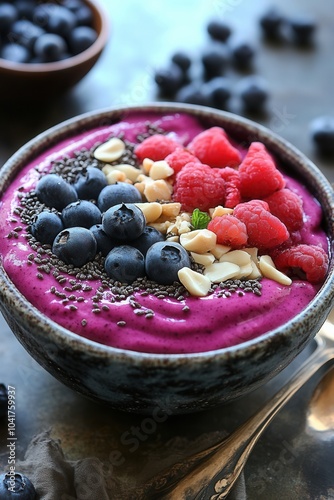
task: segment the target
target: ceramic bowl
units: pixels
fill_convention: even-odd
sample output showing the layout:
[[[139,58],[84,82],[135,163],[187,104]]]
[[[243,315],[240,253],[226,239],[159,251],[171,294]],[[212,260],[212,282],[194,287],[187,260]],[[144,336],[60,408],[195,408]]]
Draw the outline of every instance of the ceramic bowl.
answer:
[[[311,340],[322,325],[332,306],[334,295],[334,266],[331,258],[328,276],[318,293],[305,309],[284,325],[253,340],[228,348],[195,354],[156,355],[136,352],[109,347],[87,340],[59,326],[33,307],[17,289],[0,266],[0,308],[14,334],[26,349],[42,366],[59,380],[74,390],[90,398],[106,403],[116,409],[150,414],[162,407],[171,414],[187,413],[215,407],[250,392],[265,383],[289,364]],[[261,140],[296,177],[301,176],[306,184],[322,205],[327,232],[330,240],[334,240],[334,193],[329,183],[314,164],[292,146],[269,130],[244,118],[224,112],[198,106],[159,103],[128,108],[109,109],[86,114],[69,120],[41,134],[19,150],[3,167],[0,182],[0,197],[16,174],[30,161],[57,142],[90,128],[111,123],[126,117],[127,112],[185,112],[197,117],[208,125],[216,125],[224,127],[227,133],[241,141]]]
[[[0,100],[6,103],[10,102],[11,105],[33,102],[37,102],[44,101],[61,94],[75,85],[90,71],[98,60],[109,39],[109,32],[108,19],[104,8],[97,2],[93,0],[83,0],[91,10],[93,14],[93,28],[98,32],[98,37],[94,43],[87,49],[77,55],[61,61],[40,64],[16,63],[0,58]]]

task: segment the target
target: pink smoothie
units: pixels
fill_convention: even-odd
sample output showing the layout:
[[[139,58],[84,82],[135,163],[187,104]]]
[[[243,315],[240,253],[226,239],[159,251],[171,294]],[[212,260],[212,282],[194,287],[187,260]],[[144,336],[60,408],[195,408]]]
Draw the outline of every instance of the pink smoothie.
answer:
[[[294,280],[291,286],[282,285],[265,278],[261,280],[262,296],[247,293],[242,296],[236,293],[228,297],[218,297],[216,292],[205,297],[186,297],[182,301],[170,297],[163,299],[150,295],[142,297],[141,292],[135,292],[134,297],[141,305],[142,310],[153,310],[155,315],[137,315],[129,298],[114,303],[111,289],[105,289],[100,293],[99,312],[92,312],[94,308],[93,298],[101,286],[100,279],[83,281],[81,290],[72,290],[70,300],[64,302],[63,292],[67,297],[71,276],[62,273],[65,279],[61,283],[50,273],[38,277],[37,264],[32,262],[31,255],[36,253],[29,244],[26,237],[27,229],[14,211],[20,204],[18,193],[27,192],[34,188],[41,172],[48,172],[52,162],[83,148],[89,148],[122,131],[128,140],[135,141],[136,135],[145,128],[145,123],[149,120],[178,137],[185,145],[204,128],[194,117],[178,114],[158,118],[154,115],[131,115],[124,121],[115,125],[98,128],[64,141],[41,155],[23,169],[7,190],[1,201],[0,224],[0,252],[3,265],[10,278],[23,295],[44,314],[70,331],[94,341],[114,347],[150,353],[187,353],[208,351],[241,343],[254,338],[283,324],[302,310],[317,293],[319,286],[303,280]],[[303,198],[305,221],[300,237],[303,243],[321,245],[327,252],[328,244],[326,236],[320,226],[322,215],[320,206],[303,185],[289,177],[285,176],[289,188],[297,192]],[[23,227],[15,239],[7,236],[19,225]]]

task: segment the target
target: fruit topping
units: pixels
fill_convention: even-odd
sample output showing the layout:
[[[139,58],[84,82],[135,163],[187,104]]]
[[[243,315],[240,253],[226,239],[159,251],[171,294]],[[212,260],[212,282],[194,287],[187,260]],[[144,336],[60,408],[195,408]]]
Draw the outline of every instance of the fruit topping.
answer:
[[[237,89],[241,101],[246,112],[262,112],[269,97],[269,93],[267,83],[265,79],[257,75],[251,75],[243,78],[238,82]]]
[[[207,31],[211,38],[218,41],[222,42],[226,42],[231,35],[232,31],[230,26],[226,23],[222,21],[215,20],[211,20],[208,24],[207,27]]]
[[[269,212],[261,202],[253,201],[242,203],[236,206],[234,210],[234,216],[236,217],[245,224],[248,236],[248,245],[254,247],[261,249],[271,249],[285,242],[289,238],[289,234],[287,228],[279,219]]]
[[[145,276],[145,260],[143,254],[138,249],[128,245],[122,245],[114,248],[109,252],[105,260],[105,270],[108,276],[113,279],[122,283],[131,283],[138,278]]]
[[[274,192],[285,187],[285,182],[283,176],[277,168],[273,159],[263,144],[259,142],[252,142],[246,155],[239,167],[240,183],[241,194],[244,198],[249,199],[264,198],[270,195]]]
[[[220,244],[232,247],[233,248],[241,248],[246,246],[248,238],[247,230],[245,224],[241,220],[236,217],[232,215],[216,216],[210,221],[208,225],[208,229],[213,232],[217,235],[217,242]]]
[[[53,242],[58,233],[60,233],[64,228],[63,222],[59,215],[53,212],[44,211],[39,213],[35,220],[31,226],[31,232],[33,235],[40,243],[52,245]]]
[[[97,205],[101,212],[105,212],[111,207],[118,204],[123,203],[140,203],[142,200],[141,196],[138,190],[132,185],[126,182],[118,182],[118,183],[109,185],[103,188],[98,197],[97,201]]]
[[[102,224],[97,224],[90,227],[90,230],[93,234],[96,240],[97,246],[97,253],[100,253],[99,252],[104,256],[106,256],[115,246],[120,245],[120,241],[118,240],[114,240],[111,238],[103,231]]]
[[[188,144],[187,149],[198,158],[201,162],[210,166],[211,167],[235,167],[239,165],[241,161],[241,157],[240,153],[231,143],[224,130],[219,127],[212,127],[200,133]]]
[[[72,228],[65,229],[58,234],[55,239],[52,246],[52,251],[56,256],[67,264],[77,267],[81,267],[88,262],[93,260],[97,251],[97,244],[94,235],[90,230],[83,227],[70,227]]]
[[[147,225],[144,230],[140,236],[134,240],[131,241],[131,246],[137,248],[145,257],[149,248],[155,243],[160,241],[165,241],[164,235],[159,231],[153,227]]]
[[[102,216],[100,211],[98,207],[93,203],[87,200],[79,200],[66,206],[62,211],[61,215],[65,228],[73,227],[77,226],[80,227],[84,227],[89,229],[93,225],[101,223]]]
[[[292,275],[298,275],[302,270],[302,279],[306,278],[310,283],[320,283],[325,278],[328,266],[328,255],[320,246],[300,244],[284,250],[273,257],[273,260],[278,269],[287,274]]]
[[[173,170],[174,174],[177,174],[187,163],[196,161],[197,163],[198,159],[194,155],[187,150],[180,147],[179,147],[165,157],[165,160],[168,164]]]
[[[102,189],[107,186],[107,181],[106,177],[103,172],[99,169],[94,167],[88,167],[85,172],[79,174],[76,179],[74,186],[80,199],[85,199],[89,200],[93,199],[97,199]]]
[[[72,185],[68,183],[59,175],[51,173],[41,177],[37,184],[35,191],[40,202],[45,204],[46,206],[55,208],[58,210],[62,210],[66,206],[71,203],[78,200],[77,192]]]
[[[188,163],[177,175],[175,184],[173,197],[174,201],[180,202],[184,210],[192,212],[196,208],[205,211],[220,204],[224,204],[225,194],[225,183],[216,170],[206,165],[195,163]]]
[[[134,240],[142,234],[144,230],[146,222],[143,212],[135,205],[122,203],[111,207],[103,214],[102,221],[102,227],[106,234],[112,238],[122,241],[129,241]]]
[[[239,171],[229,167],[224,168],[219,170],[219,175],[224,179],[225,183],[225,208],[233,208],[241,202],[240,183],[241,185]]]
[[[280,219],[282,223],[286,226],[289,232],[293,232],[301,229],[303,222],[303,204],[301,198],[297,194],[290,190],[284,188],[272,194],[264,199],[268,204],[271,213]]]
[[[310,127],[311,138],[319,152],[325,155],[334,153],[334,116],[320,116],[311,121]]]
[[[185,267],[191,267],[190,258],[188,253],[180,244],[171,242],[157,242],[151,246],[146,255],[145,266],[146,273],[149,278],[160,284],[172,284],[174,281],[178,281],[178,271]]]
[[[3,500],[36,500],[36,491],[30,479],[20,473],[16,472],[12,473],[0,474],[0,498]]]
[[[181,146],[179,142],[165,135],[160,134],[156,134],[149,137],[142,142],[135,148],[135,152],[138,158],[142,161],[146,158],[149,158],[154,161],[164,160],[166,156],[174,151]]]

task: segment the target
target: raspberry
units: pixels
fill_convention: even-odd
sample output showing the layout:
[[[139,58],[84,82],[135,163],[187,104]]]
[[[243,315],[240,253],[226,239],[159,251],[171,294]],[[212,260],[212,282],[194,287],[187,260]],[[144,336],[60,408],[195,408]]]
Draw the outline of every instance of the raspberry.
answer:
[[[224,168],[219,170],[220,176],[224,179],[225,183],[225,207],[229,208],[233,208],[240,203],[241,199],[240,188],[240,177],[238,171],[233,169],[229,167]]]
[[[207,211],[211,208],[215,207],[220,204],[224,205],[225,197],[225,184],[223,179],[218,175],[216,170],[206,165],[197,162],[190,162],[182,168],[182,170],[177,174],[174,189],[173,197],[174,201],[180,202],[182,206],[183,210],[190,212],[197,208],[203,211]]]
[[[166,155],[165,160],[174,171],[174,174],[177,174],[187,163],[192,162],[198,162],[198,159],[192,154],[186,150],[180,147],[179,147],[167,156]]]
[[[198,158],[201,162],[210,166],[211,167],[227,167],[225,166],[235,167],[239,165],[241,161],[241,156],[239,151],[231,144],[227,135],[223,129],[219,127],[213,127],[200,133],[196,136],[193,139],[187,146],[188,150]]]
[[[241,193],[242,197],[247,199],[264,198],[285,186],[285,181],[282,175],[277,168],[271,156],[263,144],[258,142],[252,142],[246,155],[239,167],[239,171],[241,184]]]
[[[290,232],[298,231],[303,225],[303,207],[301,198],[294,192],[288,189],[283,189],[274,193],[265,199],[269,206],[270,212],[281,220]]]
[[[261,250],[273,248],[281,244],[289,238],[289,234],[285,225],[276,217],[267,210],[266,211],[264,203],[260,200],[252,200],[254,201],[239,204],[235,208],[233,214],[246,225],[248,237],[248,245],[256,247]]]
[[[306,274],[306,279],[312,283],[318,283],[323,281],[326,275],[328,268],[328,257],[325,251],[321,247],[314,245],[300,244],[284,250],[273,258],[275,264],[277,268],[286,274],[296,272],[296,268],[299,269]]]
[[[143,140],[135,149],[136,156],[142,161],[146,158],[149,158],[154,161],[159,161],[165,159],[165,157],[180,147],[180,143],[173,139],[165,135],[159,134],[155,134]]]
[[[224,245],[229,246],[235,249],[243,247],[247,244],[247,230],[245,224],[233,215],[225,215],[223,216],[218,216],[214,218],[210,221],[208,225],[208,229],[213,232],[217,235],[217,243]]]

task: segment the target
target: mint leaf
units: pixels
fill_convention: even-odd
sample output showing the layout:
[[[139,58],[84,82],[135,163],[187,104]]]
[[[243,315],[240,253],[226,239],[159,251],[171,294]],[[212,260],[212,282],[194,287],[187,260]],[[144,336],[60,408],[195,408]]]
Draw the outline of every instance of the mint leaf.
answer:
[[[201,229],[206,229],[208,224],[211,220],[209,215],[205,212],[200,211],[197,207],[193,212],[191,218],[191,223],[194,230]]]

